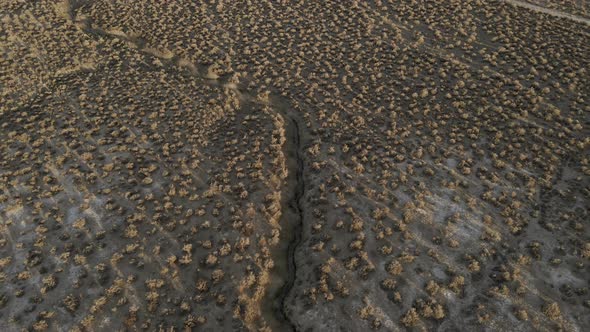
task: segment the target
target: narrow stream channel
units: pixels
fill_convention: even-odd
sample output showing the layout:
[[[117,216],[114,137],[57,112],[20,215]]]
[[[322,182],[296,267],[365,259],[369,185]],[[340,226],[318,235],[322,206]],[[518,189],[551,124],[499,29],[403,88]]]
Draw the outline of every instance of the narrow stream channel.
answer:
[[[285,278],[283,285],[277,293],[273,304],[277,317],[281,317],[281,321],[289,325],[291,331],[297,331],[296,325],[291,320],[286,310],[286,302],[294,285],[297,273],[297,266],[295,257],[295,253],[297,248],[301,242],[302,236],[302,229],[304,216],[303,212],[302,199],[305,193],[304,172],[304,163],[301,148],[301,125],[295,116],[287,114],[285,110],[281,113],[285,118],[287,129],[289,146],[286,150],[288,157],[289,169],[292,173],[289,177],[292,182],[291,189],[291,196],[288,198],[287,207],[289,211],[285,211],[284,218],[292,219],[281,223],[291,225],[282,233],[288,240],[286,255],[286,262],[287,268]]]

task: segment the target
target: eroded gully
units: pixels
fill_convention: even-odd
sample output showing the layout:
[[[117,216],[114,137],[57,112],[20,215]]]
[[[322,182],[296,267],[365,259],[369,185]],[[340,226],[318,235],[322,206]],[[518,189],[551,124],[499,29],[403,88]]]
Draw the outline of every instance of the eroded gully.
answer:
[[[281,242],[273,256],[276,266],[272,274],[272,280],[266,298],[261,305],[261,314],[273,330],[282,331],[288,330],[297,331],[297,326],[291,318],[286,308],[288,299],[295,284],[297,273],[296,251],[301,242],[304,217],[304,210],[303,199],[306,188],[304,178],[305,165],[303,155],[303,140],[305,124],[290,107],[288,102],[282,97],[277,95],[271,95],[268,105],[284,118],[286,137],[284,149],[288,173],[283,192],[284,197],[281,221]],[[69,11],[70,19],[86,33],[96,37],[124,39],[141,53],[151,57],[156,57],[169,67],[182,68],[188,69],[192,75],[199,77],[206,84],[217,86],[227,86],[222,78],[218,79],[207,78],[200,68],[185,61],[176,56],[168,57],[163,57],[157,52],[144,48],[144,42],[140,39],[118,34],[113,34],[101,28],[92,26],[91,21],[76,22],[76,9],[73,5]],[[248,102],[259,103],[254,96],[234,86],[235,91]]]

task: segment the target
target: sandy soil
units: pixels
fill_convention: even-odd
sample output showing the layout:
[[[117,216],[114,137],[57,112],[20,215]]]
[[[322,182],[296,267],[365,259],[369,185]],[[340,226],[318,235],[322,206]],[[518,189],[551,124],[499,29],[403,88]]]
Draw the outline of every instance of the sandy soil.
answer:
[[[590,32],[585,7],[568,0],[548,4],[531,1],[196,1],[8,1],[0,2],[0,330],[5,331],[243,331],[460,331],[584,331],[590,329],[590,232],[588,223],[590,202],[590,83]]]
[[[589,15],[584,15],[582,16],[569,13],[560,10],[547,7],[528,2],[516,0],[504,0],[508,3],[516,6],[520,6],[531,10],[536,12],[548,14],[559,18],[563,18],[577,22],[586,24],[590,25],[590,18],[586,17]]]
[[[586,18],[590,18],[590,4],[585,0],[519,0],[519,2],[525,2],[533,5],[536,7],[541,7],[545,9],[550,9],[555,12],[562,13],[568,13],[577,16]]]

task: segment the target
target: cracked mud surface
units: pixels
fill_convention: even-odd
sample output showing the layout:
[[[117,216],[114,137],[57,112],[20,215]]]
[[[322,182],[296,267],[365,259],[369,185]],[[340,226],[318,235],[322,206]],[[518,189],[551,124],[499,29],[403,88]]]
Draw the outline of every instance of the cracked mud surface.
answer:
[[[590,326],[590,230],[589,87],[590,47],[587,5],[584,1],[197,1],[0,1],[0,331],[174,331],[185,330],[222,331],[458,331],[586,331]]]

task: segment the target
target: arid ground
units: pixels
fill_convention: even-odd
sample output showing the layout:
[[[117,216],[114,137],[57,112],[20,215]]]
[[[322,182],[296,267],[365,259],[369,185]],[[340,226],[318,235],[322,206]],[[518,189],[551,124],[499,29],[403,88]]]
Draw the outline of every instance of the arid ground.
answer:
[[[168,0],[1,0],[0,5],[0,331],[590,331],[590,8],[587,0],[356,0]]]

